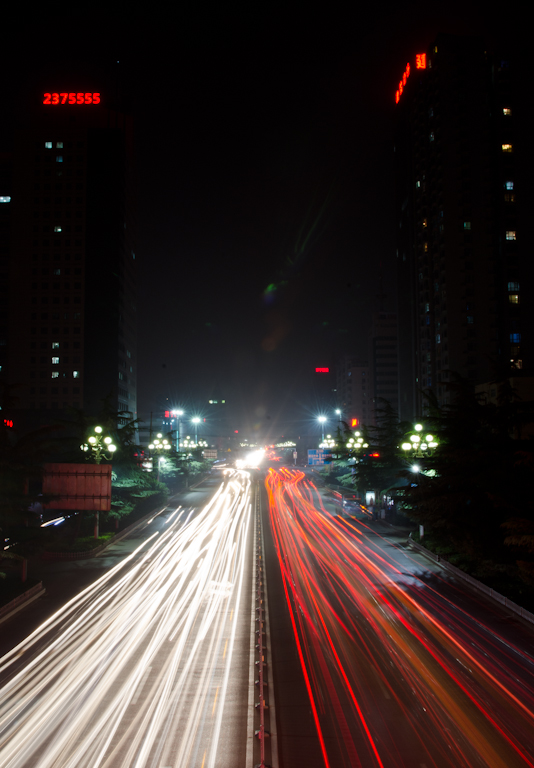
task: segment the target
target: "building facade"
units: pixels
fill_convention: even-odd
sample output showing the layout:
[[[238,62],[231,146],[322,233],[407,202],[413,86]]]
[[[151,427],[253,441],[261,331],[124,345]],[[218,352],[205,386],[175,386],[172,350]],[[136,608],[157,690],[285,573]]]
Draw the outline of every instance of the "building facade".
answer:
[[[342,413],[343,419],[350,427],[357,428],[371,423],[372,413],[372,395],[369,377],[369,367],[367,361],[361,361],[357,358],[347,355],[338,361],[336,372],[337,376],[337,386],[338,406]]]
[[[14,401],[13,420],[23,431],[63,417],[69,408],[82,409],[92,416],[99,411],[105,398],[116,411],[135,416],[137,409],[137,328],[134,217],[133,141],[131,121],[126,115],[107,107],[104,93],[45,93],[17,131],[10,159],[10,190],[4,189],[3,196],[9,198],[8,278],[7,343],[6,365],[2,373]]]
[[[425,412],[425,393],[432,392],[441,406],[451,403],[450,381],[458,374],[475,385],[508,371],[525,367],[523,301],[522,233],[517,213],[518,184],[516,170],[521,151],[516,136],[512,64],[506,57],[488,54],[481,39],[440,34],[433,45],[406,66],[396,93],[396,134],[395,145],[399,340],[399,406],[401,419],[411,419]]]

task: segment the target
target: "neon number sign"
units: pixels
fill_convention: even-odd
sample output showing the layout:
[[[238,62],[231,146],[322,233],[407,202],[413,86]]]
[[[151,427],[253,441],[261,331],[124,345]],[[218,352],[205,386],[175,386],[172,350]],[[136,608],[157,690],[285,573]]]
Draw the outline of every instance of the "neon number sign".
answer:
[[[395,95],[395,102],[398,103],[402,94],[408,78],[410,75],[410,65],[411,64],[407,63],[406,68],[403,74],[402,78],[399,83]],[[416,69],[426,69],[426,53],[422,53],[420,54],[416,54],[415,61],[415,65]]]
[[[318,367],[314,370],[319,373],[327,373],[329,372],[329,368],[327,367]]]
[[[48,93],[49,92],[43,94],[43,104],[47,105],[82,104],[93,104],[95,105],[100,103],[100,93],[96,93],[78,92],[74,93],[70,92],[56,92]]]

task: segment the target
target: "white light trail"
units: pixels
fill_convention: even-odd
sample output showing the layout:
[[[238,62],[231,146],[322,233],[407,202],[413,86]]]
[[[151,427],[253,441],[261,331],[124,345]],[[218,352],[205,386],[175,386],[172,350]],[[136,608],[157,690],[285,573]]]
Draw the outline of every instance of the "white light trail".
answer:
[[[0,690],[0,765],[4,768],[146,768],[197,766],[206,753],[204,768],[211,768],[215,765],[242,594],[250,516],[250,479],[247,473],[235,473],[229,483],[222,485],[205,509],[181,522],[185,510],[174,520],[168,519],[163,533],[153,536],[124,561],[69,603],[0,661],[0,672],[9,675],[9,666],[26,653],[30,661]]]

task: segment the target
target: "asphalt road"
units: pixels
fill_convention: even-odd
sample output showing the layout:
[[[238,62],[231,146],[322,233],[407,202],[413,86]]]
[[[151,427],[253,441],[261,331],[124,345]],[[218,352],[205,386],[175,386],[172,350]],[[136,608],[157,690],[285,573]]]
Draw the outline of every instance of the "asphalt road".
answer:
[[[214,495],[205,506],[184,503],[166,508],[98,559],[49,569],[47,583],[54,574],[64,588],[53,582],[48,603],[37,601],[29,616],[18,615],[2,626],[3,643],[12,646],[0,661],[0,765],[4,768],[84,768],[167,767],[244,765],[247,736],[247,706],[249,687],[252,563],[251,485],[247,473],[236,473],[223,484],[215,480],[208,492]],[[15,638],[29,628],[31,633],[19,643]]]
[[[269,477],[266,531],[267,570],[271,610],[272,644],[280,766],[337,767],[432,768],[508,768],[534,765],[534,677],[533,638],[531,630],[447,577],[433,564],[405,549],[401,540],[381,525],[364,519],[343,520],[303,474],[276,468]]]

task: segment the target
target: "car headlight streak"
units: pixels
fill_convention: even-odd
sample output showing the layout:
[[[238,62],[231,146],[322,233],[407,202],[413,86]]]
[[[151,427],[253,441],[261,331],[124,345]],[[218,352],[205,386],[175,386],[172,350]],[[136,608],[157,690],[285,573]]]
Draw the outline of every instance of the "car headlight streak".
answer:
[[[0,672],[9,673],[9,667],[24,652],[36,656],[2,688],[0,708],[0,763],[3,768],[57,768],[142,768],[154,765],[198,765],[199,739],[209,731],[211,745],[205,757],[204,768],[214,767],[232,659],[245,570],[250,511],[250,477],[241,471],[223,484],[207,506],[194,515],[179,507],[170,516],[162,533],[155,534],[119,565],[72,600],[0,662]],[[47,640],[46,649],[35,652]]]

